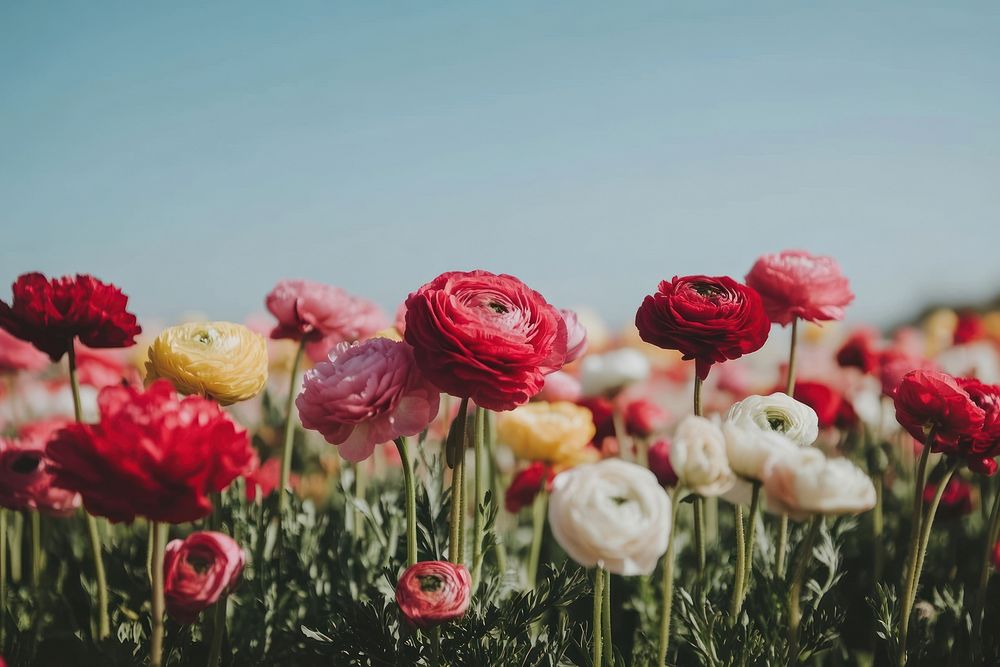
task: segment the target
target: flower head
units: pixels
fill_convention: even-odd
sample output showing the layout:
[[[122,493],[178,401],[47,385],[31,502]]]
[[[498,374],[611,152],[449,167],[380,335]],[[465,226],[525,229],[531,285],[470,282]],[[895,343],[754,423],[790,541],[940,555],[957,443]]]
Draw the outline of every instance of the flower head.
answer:
[[[582,357],[587,352],[587,331],[585,327],[579,320],[577,314],[573,310],[565,309],[560,309],[560,313],[565,323],[567,331],[567,349],[564,363],[568,364]]]
[[[543,461],[557,465],[571,465],[587,458],[596,458],[597,452],[588,446],[596,433],[591,414],[587,408],[568,402],[549,403],[540,401],[526,404],[499,416],[497,423],[497,434],[500,441],[506,443],[518,458],[531,461]]]
[[[936,452],[945,449],[954,454],[959,442],[975,439],[982,431],[986,414],[983,408],[975,403],[968,392],[953,377],[937,371],[917,370],[905,374],[895,391],[894,402],[897,421],[915,438],[923,443],[933,433],[932,447]]]
[[[410,624],[421,629],[430,628],[462,617],[468,608],[471,598],[471,578],[466,566],[443,561],[423,561],[415,564],[403,572],[396,586],[396,602],[401,612]]]
[[[28,425],[21,430],[19,439],[0,439],[0,507],[16,510],[37,510],[47,514],[63,516],[71,514],[80,504],[80,496],[75,492],[55,487],[45,454],[45,447],[52,434],[68,422],[61,420],[48,420]]]
[[[553,467],[541,461],[534,461],[515,475],[505,494],[505,507],[509,513],[517,513],[524,507],[531,504],[539,492],[543,490],[550,490],[555,471]]]
[[[217,602],[222,595],[230,593],[237,585],[245,564],[245,556],[243,550],[231,537],[218,532],[203,531],[190,534],[183,540],[173,540],[167,544],[164,557],[164,595],[168,614],[178,622],[184,624],[195,623],[200,612]]]
[[[725,438],[720,428],[710,420],[699,416],[690,415],[682,419],[675,432],[670,447],[670,465],[675,472],[681,485],[692,490],[700,496],[713,497],[723,494],[733,486],[735,478],[727,458]]]
[[[763,481],[769,507],[787,514],[796,520],[802,520],[813,514],[831,515],[858,514],[874,508],[876,497],[874,485],[866,473],[846,459],[827,459],[819,449],[806,447],[792,450],[771,458],[765,466]]]
[[[838,263],[831,257],[813,255],[805,251],[789,250],[778,253],[764,255],[757,260],[746,277],[746,283],[760,294],[769,318],[777,324],[787,325],[797,318],[813,322],[843,319],[845,307],[855,299],[847,280],[842,274]]]
[[[661,485],[667,487],[672,487],[677,485],[679,479],[670,461],[671,444],[669,440],[660,438],[650,445],[647,452],[647,460],[649,468],[654,474]]]

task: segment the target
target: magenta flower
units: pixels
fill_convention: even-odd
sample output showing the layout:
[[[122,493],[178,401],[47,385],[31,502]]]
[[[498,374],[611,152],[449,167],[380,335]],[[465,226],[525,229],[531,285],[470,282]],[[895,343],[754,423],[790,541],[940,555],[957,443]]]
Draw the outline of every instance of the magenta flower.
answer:
[[[329,443],[339,446],[340,455],[351,461],[358,462],[369,457],[377,444],[420,433],[438,413],[439,391],[424,378],[416,366],[412,350],[407,344],[383,338],[374,338],[361,343],[337,345],[326,360],[305,374],[303,388],[296,401],[304,427],[320,432]]]
[[[761,295],[764,307],[772,322],[785,326],[797,318],[813,322],[843,319],[845,307],[853,301],[854,296],[837,262],[832,257],[812,255],[806,251],[789,250],[778,253],[763,255],[755,263],[746,277],[746,283]]]
[[[180,623],[189,624],[196,622],[198,615],[234,589],[238,583],[245,564],[245,556],[242,548],[233,539],[222,533],[207,531],[191,533],[183,540],[174,540],[166,545],[164,561],[164,592],[167,609],[170,616]]]

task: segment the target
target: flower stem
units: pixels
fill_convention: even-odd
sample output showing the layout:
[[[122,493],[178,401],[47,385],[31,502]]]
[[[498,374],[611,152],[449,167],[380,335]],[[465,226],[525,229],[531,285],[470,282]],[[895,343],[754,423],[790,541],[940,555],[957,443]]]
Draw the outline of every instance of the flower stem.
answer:
[[[926,472],[933,434],[929,432],[926,444],[921,453],[914,482],[914,498],[912,506],[912,522],[907,557],[907,566],[905,582],[902,590],[903,596],[898,633],[899,639],[898,664],[902,667],[906,662],[906,646],[908,634],[909,619],[912,606],[911,591],[915,586],[916,572],[918,559],[917,552],[923,519],[922,496],[925,484]]]
[[[693,403],[694,414],[697,416],[702,416],[702,402],[701,397],[703,380],[696,375],[694,382]]]
[[[295,405],[297,377],[303,358],[306,343],[300,341],[294,359],[291,371],[288,395],[286,400],[285,421],[283,437],[282,462],[279,490],[278,507],[279,522],[284,515],[284,511],[287,504],[286,494],[291,492],[289,485],[294,444],[295,420],[293,413]]]
[[[5,612],[6,608],[7,566],[7,510],[4,508],[0,508],[0,650],[4,645],[6,618]]]
[[[976,593],[972,616],[973,630],[972,644],[973,664],[979,656],[982,638],[982,627],[985,602],[985,596],[993,566],[992,561],[992,553],[1000,535],[1000,488],[994,495],[994,499],[987,526],[979,583]]]
[[[504,496],[498,467],[493,446],[492,417],[488,411],[485,415],[486,421],[484,444],[487,454],[491,487],[495,501],[498,502]],[[496,529],[494,533],[495,554],[499,573],[504,574],[507,570],[507,552],[503,538]],[[498,521],[502,518],[498,516]]]
[[[735,624],[738,615],[742,606],[744,579],[746,572],[746,545],[744,533],[744,521],[742,504],[736,503],[734,507],[734,522],[736,533],[736,562],[730,609],[730,623]]]
[[[41,579],[42,558],[41,539],[41,517],[37,510],[29,510],[31,529],[31,557],[32,570],[31,585],[33,590],[37,592]]]
[[[593,609],[593,629],[592,662],[593,667],[600,667],[602,663],[603,641],[602,637],[603,621],[603,606],[604,584],[605,579],[603,567],[597,566],[594,572]]]
[[[918,547],[915,573],[910,595],[910,602],[909,607],[912,611],[919,585],[919,583],[932,529],[934,519],[946,486],[950,481],[957,467],[957,463],[949,463],[944,475],[938,483],[934,497],[921,524],[921,532]]]
[[[399,437],[395,441],[400,457],[404,476],[406,521],[407,531],[407,567],[413,566],[417,561],[416,503],[413,464],[409,454],[407,441],[405,437]]]
[[[217,667],[220,661],[223,641],[226,631],[226,623],[228,599],[228,595],[222,594],[214,606],[212,630],[212,637],[207,667]]]
[[[605,667],[613,667],[613,646],[611,624],[611,573],[607,570],[602,568],[604,576],[604,589],[602,597],[602,641],[607,644],[607,650],[603,652],[604,663]]]
[[[798,663],[799,643],[799,632],[801,620],[801,590],[804,578],[808,565],[812,558],[812,552],[822,521],[822,515],[816,515],[811,520],[807,535],[800,549],[789,590],[788,608],[789,612],[789,634],[787,664],[792,665]]]
[[[675,544],[674,538],[678,507],[679,487],[675,487],[671,492],[671,520],[668,547],[662,567],[662,580],[661,584],[662,602],[662,611],[659,631],[658,652],[658,666],[666,667],[666,663],[669,645],[673,597],[672,593],[673,583]]]
[[[793,317],[791,324],[789,352],[786,381],[786,395],[793,398],[796,379],[796,355],[798,335],[798,317]],[[786,569],[786,556],[788,540],[788,518],[787,514],[781,514],[779,524],[776,557],[776,572],[779,577],[783,577]]]
[[[472,591],[476,590],[480,578],[483,558],[482,547],[484,532],[483,517],[480,507],[484,498],[484,454],[485,412],[484,408],[476,406],[474,422],[474,474],[473,541],[472,574],[471,572]]]
[[[873,562],[873,585],[881,581],[884,567],[885,553],[883,544],[884,522],[884,474],[880,472],[871,477],[876,491],[876,500],[872,516]]]
[[[441,630],[440,626],[435,626],[431,632],[432,652],[431,663],[432,667],[439,667],[440,663],[441,643]]]
[[[544,532],[548,501],[548,495],[544,488],[544,481],[543,486],[538,492],[534,500],[532,508],[532,538],[527,565],[527,590],[534,590],[537,580],[537,575]]]
[[[745,599],[753,571],[753,564],[756,536],[756,526],[759,513],[761,490],[761,483],[755,480],[752,485],[751,503],[749,510],[747,539],[746,540],[746,565],[741,594],[742,598]]]
[[[101,641],[110,635],[110,625],[108,613],[108,594],[106,576],[103,560],[100,535],[98,529],[96,519],[93,515],[86,513],[86,520],[96,578],[98,599],[98,637]],[[83,423],[82,405],[80,395],[79,381],[77,375],[75,349],[74,344],[70,344],[68,352],[68,361],[71,391],[74,408],[74,414],[76,422]]]
[[[368,479],[367,460],[354,463],[354,500],[365,501],[367,493]],[[365,519],[360,509],[355,504],[353,507],[354,521],[353,526],[355,539],[360,540],[364,538],[365,532]]]
[[[789,397],[793,397],[796,379],[796,354],[798,334],[798,317],[793,317],[791,324],[791,330],[786,385],[786,393]]]
[[[164,620],[165,604],[163,575],[164,577],[164,562],[165,546],[168,529],[168,524],[156,522],[154,526],[152,579],[151,584],[151,634],[150,667],[161,667],[163,663],[162,656],[164,629]]]
[[[694,538],[697,557],[699,586],[703,586],[706,566],[706,554],[704,520],[704,498],[700,496],[696,495],[693,502]]]
[[[448,458],[453,466],[452,475],[450,518],[449,559],[452,563],[461,564],[464,559],[463,549],[464,537],[463,523],[464,513],[463,491],[464,487],[464,461],[465,457],[466,421],[468,405],[468,398],[463,398],[457,415],[450,429],[447,446],[449,451]]]
[[[788,545],[788,515],[782,514],[779,519],[778,538],[776,548],[776,554],[775,569],[777,577],[784,577],[786,569],[786,561]]]

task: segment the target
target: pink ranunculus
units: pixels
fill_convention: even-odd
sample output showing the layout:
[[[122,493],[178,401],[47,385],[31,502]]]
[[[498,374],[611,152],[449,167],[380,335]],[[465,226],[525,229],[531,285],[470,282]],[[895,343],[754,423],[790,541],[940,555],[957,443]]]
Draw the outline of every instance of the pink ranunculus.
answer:
[[[321,433],[328,442],[339,446],[339,452],[346,459],[356,462],[369,458],[377,444],[420,433],[438,413],[439,391],[418,371],[410,345],[383,338],[375,338],[351,345],[340,343],[330,354],[328,360],[319,363],[305,374],[302,391],[296,400],[303,426]]]
[[[258,497],[265,498],[271,495],[277,488],[280,482],[281,462],[280,457],[271,457],[254,470],[244,475],[246,499],[250,502],[254,502]],[[291,473],[289,480],[290,486],[294,489],[298,488],[299,476]]]
[[[217,602],[221,596],[232,591],[237,584],[245,564],[245,556],[243,550],[233,539],[222,533],[207,531],[193,533],[183,540],[173,540],[166,545],[164,561],[164,594],[168,614],[181,624],[195,623],[200,612]]]
[[[128,362],[126,357],[127,351],[120,349],[92,349],[76,342],[75,346],[77,369],[80,384],[98,389],[124,383],[138,385],[141,379],[137,368]]]
[[[47,468],[45,449],[48,440],[61,428],[70,422],[58,419],[50,419],[22,426],[19,439],[0,439],[0,506],[16,510],[34,509],[50,515],[65,516],[70,514],[81,505],[81,498],[77,493],[52,486],[52,477]]]
[[[401,575],[396,588],[396,600],[401,613],[413,627],[424,629],[433,627],[462,617],[469,607],[471,594],[471,580],[469,572],[464,565],[441,561],[422,561],[411,566]]]
[[[266,307],[279,322],[270,334],[273,339],[286,338],[306,342],[307,355],[314,361],[321,361],[334,346],[342,342],[353,342],[367,337],[387,326],[387,319],[379,307],[373,303],[350,294],[339,288],[314,281],[302,280],[281,280],[265,298]]]
[[[556,371],[545,376],[543,386],[536,398],[550,402],[564,401],[575,402],[582,397],[582,389],[580,381],[574,376],[564,371]]]
[[[22,371],[39,371],[46,367],[50,362],[47,355],[37,349],[30,343],[13,336],[4,329],[0,328],[0,374]]]
[[[813,255],[804,251],[789,250],[778,253],[764,255],[757,260],[746,277],[747,284],[759,292],[770,319],[777,324],[786,325],[796,318],[814,322],[843,319],[845,307],[853,301],[854,296],[837,262],[831,257]]]
[[[586,353],[587,349],[587,331],[574,311],[567,309],[560,309],[560,312],[566,325],[567,333],[567,349],[564,363],[567,364],[578,359]]]
[[[624,414],[626,430],[631,436],[647,437],[665,428],[669,419],[669,413],[658,404],[650,400],[641,398],[629,402],[625,407]]]

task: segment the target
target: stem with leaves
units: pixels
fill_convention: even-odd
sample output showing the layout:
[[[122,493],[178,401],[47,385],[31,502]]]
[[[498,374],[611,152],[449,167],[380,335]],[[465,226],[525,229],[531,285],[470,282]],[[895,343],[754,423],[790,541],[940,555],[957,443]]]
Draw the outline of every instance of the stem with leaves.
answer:
[[[979,655],[982,638],[982,629],[985,598],[991,572],[993,568],[992,555],[996,544],[1000,536],[1000,488],[994,493],[994,500],[988,521],[978,587],[976,592],[972,618],[973,628],[972,647],[973,659],[974,663]]]
[[[599,566],[594,569],[593,603],[593,614],[592,618],[593,628],[592,661],[593,667],[599,667],[602,665],[603,643],[602,633],[603,625],[603,602],[605,577],[603,568]]]
[[[460,404],[459,410],[449,430],[447,445],[446,463],[452,467],[451,502],[450,513],[449,558],[451,562],[458,564],[462,563],[464,559],[463,554],[464,532],[463,528],[464,510],[463,492],[464,486],[464,471],[466,423],[468,408],[468,398],[463,398]]]
[[[406,437],[399,437],[394,441],[400,456],[404,479],[407,540],[407,567],[413,566],[417,561],[416,499],[413,464],[409,452]]]
[[[680,491],[680,487],[675,487],[671,492],[671,520],[668,547],[662,567],[661,595],[662,599],[662,611],[659,631],[658,652],[658,666],[666,667],[666,663],[669,645],[673,598],[673,577],[675,553],[675,532]]]
[[[474,444],[474,468],[473,551],[471,579],[473,592],[477,589],[480,578],[483,558],[482,547],[484,532],[483,516],[480,507],[483,503],[485,490],[484,467],[485,459],[484,446],[486,422],[485,409],[477,405],[474,420]]]
[[[919,459],[916,475],[914,479],[914,495],[912,507],[912,520],[907,556],[907,565],[906,576],[902,592],[903,596],[898,632],[899,640],[898,663],[901,667],[906,664],[906,648],[912,603],[911,592],[915,588],[916,572],[918,561],[917,553],[923,519],[922,496],[926,478],[926,473],[931,446],[934,435],[932,431],[928,431],[927,438]]]
[[[801,591],[806,571],[811,560],[814,545],[823,519],[822,515],[815,515],[811,520],[805,540],[801,545],[789,590],[788,606],[789,612],[789,634],[787,664],[792,665],[798,663],[799,643],[799,634],[801,619]]]
[[[734,571],[734,580],[731,597],[730,616],[730,623],[735,624],[742,606],[744,585],[744,578],[746,574],[746,546],[744,532],[743,506],[738,503],[734,505],[734,522],[736,533],[736,565]]]
[[[285,407],[285,420],[283,436],[282,463],[279,489],[278,508],[279,522],[284,515],[284,511],[287,504],[287,494],[292,492],[289,485],[294,444],[295,421],[294,414],[298,373],[304,356],[305,346],[304,341],[299,343],[291,370],[288,394]]]

